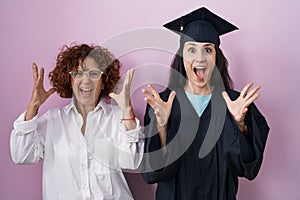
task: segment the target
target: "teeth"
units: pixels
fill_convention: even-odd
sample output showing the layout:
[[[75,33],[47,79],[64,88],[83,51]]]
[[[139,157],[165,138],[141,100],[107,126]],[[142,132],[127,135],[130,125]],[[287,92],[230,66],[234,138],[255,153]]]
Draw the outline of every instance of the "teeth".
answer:
[[[81,91],[88,92],[92,91],[92,89],[80,88]]]
[[[206,68],[207,67],[199,66],[195,66],[194,69],[197,69],[202,70]]]

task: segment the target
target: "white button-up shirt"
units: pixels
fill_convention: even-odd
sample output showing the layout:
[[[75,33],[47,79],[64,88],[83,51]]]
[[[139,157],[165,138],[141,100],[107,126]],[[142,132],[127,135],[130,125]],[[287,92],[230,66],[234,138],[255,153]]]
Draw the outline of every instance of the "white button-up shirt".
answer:
[[[121,120],[123,115],[121,110],[115,105],[108,104],[101,100],[97,107],[92,112],[88,113],[84,136],[81,131],[83,120],[81,116],[78,112],[73,102],[63,108],[58,108],[49,110],[41,117],[35,116],[32,120],[24,121],[25,113],[22,113],[14,123],[14,128],[11,134],[10,143],[12,159],[16,163],[36,163],[43,158],[43,199],[48,200],[65,200],[92,199],[96,200],[109,199],[120,199],[125,200],[133,198],[125,179],[121,169],[136,169],[140,164],[142,159],[144,142],[142,135],[142,129],[138,120],[136,118],[137,126],[134,130],[127,131]]]

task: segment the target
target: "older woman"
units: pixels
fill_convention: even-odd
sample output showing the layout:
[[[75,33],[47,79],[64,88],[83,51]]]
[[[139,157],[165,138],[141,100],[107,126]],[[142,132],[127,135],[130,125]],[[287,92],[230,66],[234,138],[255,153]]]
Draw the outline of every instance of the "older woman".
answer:
[[[34,82],[32,96],[25,112],[15,121],[10,140],[12,160],[16,163],[36,163],[43,159],[43,199],[133,199],[121,169],[135,169],[139,166],[142,157],[143,143],[141,136],[141,127],[137,118],[136,120],[130,101],[130,87],[133,74],[133,70],[128,71],[122,91],[118,94],[113,92],[120,78],[120,62],[108,50],[98,46],[82,44],[83,45],[64,46],[58,55],[55,69],[48,75],[53,86],[50,90],[46,91],[43,84],[44,68],[39,69],[35,63],[32,67]],[[63,98],[72,98],[71,103],[63,108],[55,108],[47,111],[43,116],[39,117],[37,113],[39,108],[55,91]],[[109,97],[113,98],[118,105],[109,104]]]

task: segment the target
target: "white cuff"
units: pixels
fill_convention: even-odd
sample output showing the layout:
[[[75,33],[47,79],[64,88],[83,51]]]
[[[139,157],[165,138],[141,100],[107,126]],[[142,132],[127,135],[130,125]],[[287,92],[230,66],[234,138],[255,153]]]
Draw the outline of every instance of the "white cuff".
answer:
[[[37,127],[37,115],[33,118],[31,120],[25,121],[25,113],[27,112],[23,112],[16,120],[13,125],[15,130],[16,130],[17,134],[22,134],[20,135],[26,134],[36,129]]]

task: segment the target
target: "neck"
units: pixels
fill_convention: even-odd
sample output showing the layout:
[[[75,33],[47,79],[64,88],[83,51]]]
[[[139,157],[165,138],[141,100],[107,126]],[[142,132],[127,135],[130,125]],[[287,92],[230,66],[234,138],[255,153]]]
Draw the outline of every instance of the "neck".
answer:
[[[209,84],[206,84],[202,86],[197,86],[193,84],[190,84],[187,82],[184,87],[184,90],[192,94],[201,95],[207,95],[212,94],[213,88],[214,87],[207,85]]]
[[[84,105],[78,102],[75,102],[75,105],[78,111],[82,116],[84,120],[85,120],[89,112],[93,111],[95,109],[96,105],[97,104],[88,105]]]
[[[84,105],[77,102],[76,101],[75,105],[80,115],[82,116],[83,122],[81,129],[82,134],[84,135],[85,133],[86,122],[88,113],[94,110],[95,109],[95,105]]]

